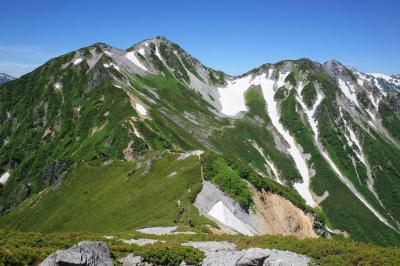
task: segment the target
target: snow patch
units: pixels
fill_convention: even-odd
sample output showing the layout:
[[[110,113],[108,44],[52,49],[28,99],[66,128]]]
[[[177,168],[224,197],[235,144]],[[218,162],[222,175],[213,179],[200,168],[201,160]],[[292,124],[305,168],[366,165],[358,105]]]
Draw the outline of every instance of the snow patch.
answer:
[[[192,150],[194,151],[189,151],[182,154],[178,157],[178,160],[183,160],[191,156],[199,156],[200,158],[201,153],[202,155],[204,151],[200,150]]]
[[[143,105],[137,102],[135,104],[135,108],[136,110],[140,115],[145,116],[147,115],[147,111]]]
[[[63,86],[61,82],[56,82],[54,85],[54,89],[58,91],[61,91]]]
[[[162,62],[162,58],[158,48],[157,46],[155,50],[155,54]]]
[[[376,115],[371,112],[371,111],[366,108],[365,110],[375,123],[376,120]],[[376,128],[372,121],[368,121],[370,125],[372,125],[376,130]]]
[[[109,56],[110,56],[114,55],[112,53],[108,51],[104,51],[105,54]]]
[[[145,51],[144,48],[140,48],[138,51],[138,53],[142,54],[140,55],[145,55]]]
[[[76,65],[80,64],[83,60],[82,58],[78,58],[74,60],[73,64]]]
[[[378,97],[374,97],[372,93],[370,92],[369,91],[368,95],[367,95],[371,102],[377,111],[379,108],[379,104],[382,98],[382,96]]]
[[[142,138],[141,134],[140,133],[137,129],[136,127],[132,128],[134,129],[134,133],[138,138]]]
[[[106,68],[114,67],[117,71],[121,71],[120,70],[119,66],[118,66],[113,63],[107,63],[109,64],[106,63],[102,65]]]
[[[251,81],[252,79],[250,74],[248,76],[231,81],[227,81],[227,85],[225,87],[221,87],[217,88],[219,93],[220,97],[219,99],[222,107],[221,112],[226,115],[230,116],[234,116],[238,113],[242,111],[247,111],[245,102],[244,93],[251,85]]]
[[[178,173],[175,171],[170,174],[167,176],[170,177],[174,176]]]
[[[0,178],[0,183],[4,185],[8,180],[10,176],[10,173],[8,172],[6,172],[2,174]]]
[[[252,232],[247,228],[245,224],[241,221],[226,207],[222,201],[218,201],[211,209],[208,213],[209,216],[215,219],[225,225],[230,227],[234,229],[238,232],[245,235],[252,236],[253,236]]]
[[[144,71],[148,71],[148,69],[141,63],[137,57],[136,58],[135,52],[128,52],[126,55],[127,58],[134,64],[138,67],[144,70]]]

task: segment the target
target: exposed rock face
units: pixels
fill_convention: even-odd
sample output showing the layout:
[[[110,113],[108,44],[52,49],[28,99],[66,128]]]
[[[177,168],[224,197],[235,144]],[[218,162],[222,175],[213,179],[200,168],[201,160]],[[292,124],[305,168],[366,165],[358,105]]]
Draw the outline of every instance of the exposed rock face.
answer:
[[[305,213],[288,200],[279,195],[268,192],[260,192],[252,186],[253,199],[256,209],[256,215],[263,221],[264,231],[266,234],[279,235],[294,235],[301,238],[317,237],[317,235],[314,231],[314,217]]]
[[[44,260],[39,266],[55,266],[72,265],[95,266],[111,266],[113,265],[108,248],[103,242],[99,242],[83,241],[77,245],[67,250],[60,250],[53,253]]]
[[[273,234],[274,235],[294,235],[303,238],[318,237],[314,230],[314,217],[306,214],[300,209],[294,205],[288,200],[276,194],[263,192],[263,194],[249,184],[253,196],[253,200],[256,209],[247,211],[243,209],[240,205],[227,195],[220,190],[213,184],[204,180],[202,190],[197,197],[194,205],[198,208],[200,212],[218,223],[218,224],[225,232],[230,230],[240,232],[237,228],[233,228],[221,220],[217,220],[210,216],[210,212],[217,204],[222,202],[226,208],[230,210],[232,214],[246,226],[253,235]]]
[[[47,183],[54,183],[57,189],[61,186],[63,178],[67,173],[66,169],[68,168],[68,163],[63,161],[57,160],[55,160],[55,161],[45,166],[43,170],[42,176],[43,180]]]
[[[287,251],[274,250],[257,248],[251,248],[246,250],[236,251],[236,247],[235,244],[227,242],[217,242],[212,241],[208,242],[193,242],[185,243],[182,245],[192,246],[204,252],[206,257],[201,265],[214,266],[265,266],[269,265],[284,266],[294,265],[298,266],[307,265],[311,261],[306,256]]]

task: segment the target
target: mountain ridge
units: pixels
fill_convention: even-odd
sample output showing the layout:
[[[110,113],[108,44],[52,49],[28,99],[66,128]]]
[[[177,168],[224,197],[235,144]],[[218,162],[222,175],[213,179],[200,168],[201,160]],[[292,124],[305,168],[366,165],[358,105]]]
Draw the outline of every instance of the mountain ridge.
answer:
[[[304,212],[313,215],[314,226],[322,221],[330,228],[348,232],[353,239],[389,245],[399,244],[399,207],[393,199],[400,191],[395,161],[400,158],[398,125],[400,109],[398,80],[359,72],[334,60],[320,63],[305,59],[280,61],[274,64],[266,64],[237,76],[231,76],[203,65],[177,45],[160,36],[137,43],[124,51],[99,42],[50,60],[42,66],[11,83],[1,86],[0,119],[5,126],[0,132],[2,142],[0,163],[4,172],[11,174],[1,191],[1,211],[0,224],[13,228],[38,229],[50,213],[43,214],[47,208],[59,213],[62,202],[50,208],[47,204],[59,193],[94,193],[85,192],[85,180],[78,179],[91,169],[109,167],[119,182],[137,182],[140,177],[152,174],[152,166],[156,164],[172,165],[179,158],[188,156],[192,159],[181,163],[191,174],[179,175],[179,168],[171,169],[165,176],[189,178],[194,194],[186,195],[182,188],[167,197],[180,197],[185,210],[175,219],[167,222],[203,225],[203,215],[223,227],[224,223],[207,213],[195,214],[199,211],[191,204],[201,188],[203,179],[215,184],[244,210],[249,210],[254,203],[247,181],[260,192],[269,191],[284,197]],[[37,222],[30,225],[23,222],[28,214],[37,216]],[[62,223],[53,217],[52,227],[62,231]],[[195,159],[195,154],[183,155],[195,149],[206,152]],[[111,205],[101,211],[107,216],[113,211]],[[110,185],[105,177],[98,181],[105,187]],[[78,197],[76,204],[89,211]],[[163,205],[167,211],[177,207]],[[115,164],[121,160],[126,161],[126,165]],[[78,225],[69,224],[70,228],[79,229]],[[154,180],[163,178],[154,174]],[[142,222],[151,226],[151,220]]]

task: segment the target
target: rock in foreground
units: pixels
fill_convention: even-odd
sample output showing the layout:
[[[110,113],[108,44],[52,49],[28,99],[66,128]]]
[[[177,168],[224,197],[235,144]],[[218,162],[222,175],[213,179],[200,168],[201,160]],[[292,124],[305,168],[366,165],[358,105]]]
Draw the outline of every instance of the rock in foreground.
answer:
[[[202,264],[204,266],[267,266],[289,266],[293,265],[300,266],[306,266],[311,261],[306,256],[287,251],[276,250],[272,249],[250,248],[251,249],[237,251],[235,244],[227,242],[217,242],[212,241],[208,242],[189,242],[182,245],[192,246],[204,252],[206,256]]]
[[[44,260],[39,266],[52,266],[73,265],[96,266],[111,266],[113,265],[108,248],[103,242],[99,242],[83,241],[77,245],[67,250],[60,250],[53,253]]]

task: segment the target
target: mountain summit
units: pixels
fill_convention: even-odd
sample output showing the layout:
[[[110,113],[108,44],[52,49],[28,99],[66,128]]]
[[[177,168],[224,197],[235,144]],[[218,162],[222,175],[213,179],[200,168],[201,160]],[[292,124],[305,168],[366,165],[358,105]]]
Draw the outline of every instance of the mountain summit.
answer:
[[[10,81],[14,79],[13,77],[5,73],[1,73],[0,71],[0,85],[6,82]]]
[[[249,235],[276,234],[312,237],[344,235],[357,240],[388,245],[400,244],[400,91],[400,79],[375,73],[363,73],[334,61],[319,63],[307,59],[289,60],[263,65],[239,76],[232,76],[205,66],[177,45],[162,36],[137,43],[125,51],[100,43],[55,58],[28,74],[0,87],[0,141],[0,163],[3,173],[0,179],[0,225],[5,228],[40,231],[73,230],[103,232],[111,230],[126,230],[148,226],[186,226],[203,230],[234,232]]]

